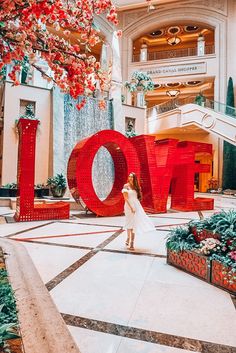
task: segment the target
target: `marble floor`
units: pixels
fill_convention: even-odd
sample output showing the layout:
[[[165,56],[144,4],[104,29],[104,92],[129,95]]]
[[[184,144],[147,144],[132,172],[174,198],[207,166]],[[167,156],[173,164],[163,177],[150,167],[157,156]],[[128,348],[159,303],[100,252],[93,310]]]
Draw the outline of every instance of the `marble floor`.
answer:
[[[126,235],[122,229],[123,217],[100,218],[73,211],[70,220],[21,223],[6,223],[15,212],[4,206],[0,210],[0,237],[6,237],[22,243],[30,255],[41,277],[82,353],[185,353],[189,352],[222,353],[236,353],[236,313],[233,298],[226,292],[168,265],[166,259],[165,240],[171,228],[188,223],[192,219],[197,219],[211,215],[214,211],[190,212],[174,212],[170,210],[165,214],[149,215],[156,228],[154,232],[136,238],[135,251],[131,252],[124,246]],[[215,210],[236,208],[236,197],[215,195]]]

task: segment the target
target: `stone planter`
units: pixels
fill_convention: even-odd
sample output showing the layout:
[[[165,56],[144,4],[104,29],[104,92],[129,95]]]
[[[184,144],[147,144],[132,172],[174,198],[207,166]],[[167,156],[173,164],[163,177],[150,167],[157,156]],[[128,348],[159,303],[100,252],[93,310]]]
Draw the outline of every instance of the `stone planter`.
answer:
[[[17,191],[19,190],[15,189],[9,189],[9,196],[12,197],[17,197]]]
[[[50,190],[53,196],[53,197],[58,198],[62,198],[64,195],[66,191],[66,186],[65,188],[57,187],[50,187]]]
[[[17,189],[13,188],[0,188],[0,197],[16,197],[17,195]]]
[[[222,264],[219,262],[215,260],[212,260],[211,269],[211,283],[216,286],[221,288],[229,292],[234,295],[236,295],[236,281],[233,281],[235,282],[231,284],[227,279],[227,274],[230,270],[230,268],[226,267]]]
[[[210,281],[210,263],[209,259],[205,256],[196,253],[192,251],[187,251],[177,252],[167,249],[167,263],[183,270],[191,274],[208,282]]]

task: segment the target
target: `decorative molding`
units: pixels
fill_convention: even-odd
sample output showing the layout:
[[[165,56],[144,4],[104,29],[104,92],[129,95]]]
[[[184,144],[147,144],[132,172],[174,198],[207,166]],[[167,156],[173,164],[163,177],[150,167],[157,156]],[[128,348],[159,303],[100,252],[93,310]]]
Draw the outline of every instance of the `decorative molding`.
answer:
[[[186,5],[189,9],[192,8],[205,8],[213,12],[217,12],[218,13],[227,16],[228,12],[228,1],[226,0],[202,0],[196,1],[196,0],[189,2],[191,1],[182,0],[184,1],[180,1],[177,7],[182,8],[186,8]],[[135,22],[146,15],[151,15],[147,13],[147,8],[143,8],[141,9],[135,9],[127,11],[124,11],[120,16],[123,29],[124,29],[131,24]],[[161,13],[161,12],[169,9],[173,9],[173,5],[169,4],[163,5],[165,4],[161,5],[157,5],[157,6],[156,10],[152,11],[152,13]],[[168,23],[168,18],[167,21]]]
[[[228,1],[226,0],[202,0],[198,1],[193,1],[189,4],[188,2],[188,6],[191,5],[200,7],[204,7],[220,13],[226,15],[227,15],[227,9]]]
[[[202,119],[202,122],[201,122],[204,127],[207,128],[213,128],[215,126],[216,122],[216,118],[211,115],[207,113],[207,114],[204,115]]]
[[[143,10],[144,9],[140,10],[136,10],[127,12],[123,14],[123,28],[124,28],[130,24],[137,21],[139,18],[147,14],[147,10]]]

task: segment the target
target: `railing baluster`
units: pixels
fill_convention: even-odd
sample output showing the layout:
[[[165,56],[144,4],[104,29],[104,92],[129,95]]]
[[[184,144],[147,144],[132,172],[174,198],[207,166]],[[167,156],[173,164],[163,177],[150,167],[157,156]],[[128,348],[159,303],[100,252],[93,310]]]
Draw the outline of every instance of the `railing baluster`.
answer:
[[[191,48],[179,49],[173,50],[159,51],[149,52],[147,57],[148,61],[165,59],[177,57],[197,56],[197,47],[193,47]],[[215,52],[215,46],[213,45],[206,45],[205,48],[205,54],[207,55],[216,53]],[[132,62],[140,62],[140,56],[139,54],[135,54],[134,53]]]

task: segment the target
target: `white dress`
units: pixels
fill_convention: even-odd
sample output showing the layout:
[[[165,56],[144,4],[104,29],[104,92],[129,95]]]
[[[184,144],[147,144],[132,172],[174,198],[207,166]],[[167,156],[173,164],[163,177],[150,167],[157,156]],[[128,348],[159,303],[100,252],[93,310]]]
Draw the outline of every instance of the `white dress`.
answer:
[[[143,209],[137,197],[137,193],[135,190],[125,187],[122,189],[122,193],[127,193],[128,195],[128,200],[131,206],[135,211],[135,213],[132,212],[127,202],[126,201],[124,206],[125,218],[125,224],[123,228],[126,229],[133,229],[135,234],[153,231],[155,230],[155,228],[153,224]]]

